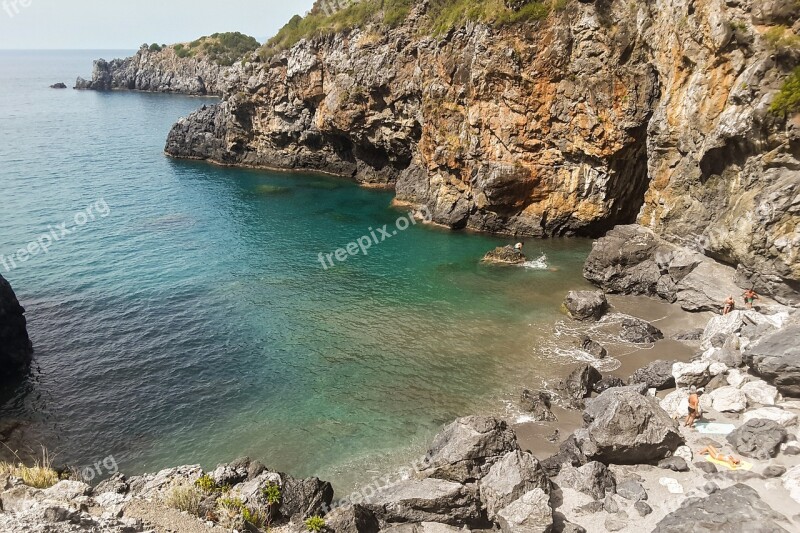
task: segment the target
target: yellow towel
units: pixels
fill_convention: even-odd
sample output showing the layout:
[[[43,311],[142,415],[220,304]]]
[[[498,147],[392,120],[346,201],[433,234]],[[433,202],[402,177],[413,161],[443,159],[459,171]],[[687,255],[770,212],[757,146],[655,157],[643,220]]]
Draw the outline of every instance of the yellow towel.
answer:
[[[707,461],[719,466],[722,466],[734,471],[742,470],[746,470],[748,471],[752,469],[753,465],[748,462],[743,460],[736,466],[732,466],[730,463],[711,458],[710,456],[706,456]]]

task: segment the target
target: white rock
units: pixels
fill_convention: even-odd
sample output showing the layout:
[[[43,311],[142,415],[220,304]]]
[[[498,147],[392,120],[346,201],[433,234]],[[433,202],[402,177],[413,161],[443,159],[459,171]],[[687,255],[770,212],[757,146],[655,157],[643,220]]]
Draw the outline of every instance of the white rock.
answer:
[[[683,494],[684,491],[682,486],[676,479],[667,477],[663,477],[659,479],[659,484],[665,487],[672,494]]]
[[[708,395],[711,399],[713,409],[719,412],[731,412],[738,413],[744,411],[747,406],[747,398],[744,392],[732,386],[722,387],[713,391]]]
[[[740,388],[745,395],[750,403],[755,403],[767,406],[774,406],[778,399],[779,395],[778,389],[761,380],[747,382]]]
[[[782,477],[783,487],[790,493],[790,497],[797,502],[800,503],[800,465],[797,465],[786,472]]]
[[[549,497],[542,489],[538,488],[525,494],[520,498],[499,512],[497,520],[503,533],[544,533],[551,530],[553,522],[552,511]]]
[[[694,456],[692,451],[689,446],[681,446],[674,452],[673,456],[683,458],[689,465],[693,460]]]
[[[701,387],[707,384],[711,379],[711,375],[709,371],[709,363],[704,361],[698,361],[690,363],[674,363],[672,373],[675,378],[677,387],[687,387],[693,385]]]
[[[701,338],[701,346],[703,350],[707,350],[711,347],[711,339],[718,334],[722,334],[726,336],[737,333],[746,325],[756,325],[765,323],[779,329],[788,318],[788,313],[782,312],[772,315],[765,315],[753,310],[735,310],[727,315],[713,317],[708,323]]]
[[[743,384],[748,382],[754,379],[754,378],[745,372],[738,369],[729,369],[727,376],[727,380],[730,385],[736,387],[742,387]]]
[[[709,372],[712,376],[716,376],[725,373],[728,369],[727,365],[723,363],[719,362],[714,362],[709,365]]]
[[[681,389],[679,388],[665,396],[660,402],[661,408],[668,413],[670,417],[677,418],[686,417],[688,414],[688,397],[689,393],[687,389]]]
[[[752,419],[766,419],[771,420],[785,427],[787,427],[797,424],[798,418],[796,414],[784,410],[777,407],[764,407],[758,409],[746,412],[743,418],[743,422],[746,422]]]

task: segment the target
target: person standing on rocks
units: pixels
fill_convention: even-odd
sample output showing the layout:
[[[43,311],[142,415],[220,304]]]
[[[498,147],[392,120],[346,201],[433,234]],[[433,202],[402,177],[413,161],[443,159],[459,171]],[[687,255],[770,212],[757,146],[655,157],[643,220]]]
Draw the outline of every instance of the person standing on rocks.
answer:
[[[753,308],[754,301],[760,299],[757,293],[751,288],[751,289],[746,290],[743,294],[744,299],[746,307],[749,310]]]
[[[685,427],[694,427],[695,420],[701,416],[699,402],[699,398],[696,386],[692,385],[690,389],[688,412],[687,418],[685,422]]]
[[[728,314],[735,309],[735,301],[732,295],[729,295],[727,299],[724,302],[723,313],[722,311],[723,316]]]

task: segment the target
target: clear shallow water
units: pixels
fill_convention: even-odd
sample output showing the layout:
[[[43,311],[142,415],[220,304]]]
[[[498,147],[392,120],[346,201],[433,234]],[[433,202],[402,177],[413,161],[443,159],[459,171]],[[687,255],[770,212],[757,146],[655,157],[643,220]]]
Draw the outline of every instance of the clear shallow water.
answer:
[[[25,389],[6,401],[0,415],[32,420],[37,436],[65,462],[84,466],[112,454],[125,472],[136,473],[189,462],[210,466],[247,454],[277,469],[331,479],[344,490],[417,454],[441,425],[462,414],[501,412],[521,388],[563,372],[564,358],[546,351],[565,291],[582,285],[580,271],[590,243],[580,240],[529,241],[527,251],[535,258],[546,252],[550,270],[482,266],[478,261],[487,250],[508,240],[417,225],[326,271],[318,261],[318,253],[330,253],[385,223],[391,226],[403,212],[390,208],[391,193],[364,189],[340,179],[221,168],[200,163],[169,160],[161,151],[172,122],[208,101],[183,97],[121,93],[107,94],[48,89],[49,84],[89,74],[92,59],[125,54],[93,52],[0,53],[0,253],[7,257],[63,221],[73,225],[75,214],[102,199],[110,210],[11,271],[0,268],[26,306],[38,369]]]

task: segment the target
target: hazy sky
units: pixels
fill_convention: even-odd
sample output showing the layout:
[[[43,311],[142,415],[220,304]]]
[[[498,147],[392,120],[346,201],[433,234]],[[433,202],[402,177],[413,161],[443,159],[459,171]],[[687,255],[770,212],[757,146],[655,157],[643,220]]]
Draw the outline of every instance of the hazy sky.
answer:
[[[144,42],[173,43],[193,40],[200,36],[217,32],[238,31],[251,35],[262,41],[271,36],[295,14],[305,14],[310,8],[314,0],[30,0],[0,0],[0,49],[134,49]]]

